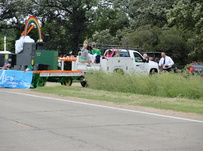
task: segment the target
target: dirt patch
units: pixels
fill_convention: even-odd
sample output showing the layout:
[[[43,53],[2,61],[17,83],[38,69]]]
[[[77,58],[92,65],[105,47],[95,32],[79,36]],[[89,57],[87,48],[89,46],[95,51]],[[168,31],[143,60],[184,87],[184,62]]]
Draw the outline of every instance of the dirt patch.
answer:
[[[143,111],[148,112],[161,114],[175,116],[179,117],[195,119],[199,120],[203,120],[203,115],[192,113],[179,112],[175,111],[169,110],[158,109],[150,107],[145,107],[132,105],[124,104],[124,103],[122,104],[118,103],[110,102],[95,100],[81,98],[73,97],[64,97],[52,94],[44,94],[46,93],[35,92],[30,89],[9,89],[10,91],[22,93],[37,95],[50,97],[63,99],[76,101],[89,103],[103,105],[108,106],[121,108],[128,109]],[[46,86],[53,86],[60,85],[59,83],[47,83]],[[73,83],[73,85],[71,86],[77,87],[81,87],[80,83]]]

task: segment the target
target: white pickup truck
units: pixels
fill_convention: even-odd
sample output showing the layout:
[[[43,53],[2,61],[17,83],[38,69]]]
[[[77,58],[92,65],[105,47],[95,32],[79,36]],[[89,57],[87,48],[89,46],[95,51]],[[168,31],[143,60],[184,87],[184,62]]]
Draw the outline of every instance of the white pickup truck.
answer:
[[[158,65],[156,62],[150,61],[144,61],[143,57],[139,52],[134,50],[118,49],[108,49],[104,54],[104,56],[100,58],[100,63],[98,64],[94,63],[92,64],[84,63],[80,63],[78,60],[79,60],[79,56],[77,56],[77,60],[76,61],[72,62],[72,70],[75,71],[80,70],[86,72],[88,72],[94,70],[102,70],[108,72],[114,72],[119,71],[127,73],[133,73],[141,75],[147,75],[160,72],[159,71]],[[110,50],[114,51],[114,56],[112,57],[106,57],[107,51]]]

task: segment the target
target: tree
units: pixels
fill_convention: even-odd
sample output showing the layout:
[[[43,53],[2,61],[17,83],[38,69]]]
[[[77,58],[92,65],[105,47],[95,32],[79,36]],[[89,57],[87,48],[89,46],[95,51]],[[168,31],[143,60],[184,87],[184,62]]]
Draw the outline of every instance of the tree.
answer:
[[[203,37],[203,32],[202,28],[203,24],[203,2],[202,0],[198,0],[194,1],[190,0],[186,1],[187,0],[181,0],[175,5],[174,5],[173,9],[170,10],[167,15],[168,23],[169,27],[173,27],[174,26],[185,31],[185,32],[190,31],[191,33],[195,33],[192,35],[194,36],[189,39],[193,47],[193,51],[190,52],[189,55],[192,59],[197,60],[201,60],[203,57],[203,43],[202,45]]]
[[[202,0],[190,1],[181,0],[175,5],[174,5],[173,9],[169,10],[169,11],[167,14],[168,24],[170,27],[175,26],[181,29],[186,30],[191,30],[197,33],[198,33],[202,32],[203,20],[203,2]]]
[[[142,26],[140,27],[135,31],[126,35],[122,40],[122,43],[125,45],[131,45],[140,47],[144,49],[144,51],[151,51],[155,50],[155,46],[158,44],[159,40],[160,29],[156,27],[152,27],[149,25],[145,25],[147,26]]]
[[[122,11],[126,13],[127,17],[128,17],[132,27],[137,28],[141,26],[147,25],[149,24],[155,26],[161,27],[165,25],[167,23],[166,14],[168,10],[172,8],[172,5],[177,3],[178,0],[126,0],[114,0],[114,8],[118,8]]]
[[[152,27],[148,25],[149,26],[144,26],[139,28],[134,32],[129,34],[123,38],[123,44],[128,45],[132,45],[137,46],[143,48],[143,52],[152,51],[165,52],[171,56],[174,60],[176,64],[183,65],[190,62],[188,55],[192,50],[193,49],[191,43],[187,40],[191,37],[191,33],[186,33],[181,30],[179,30],[175,28],[170,28],[166,29],[162,28]]]
[[[51,0],[40,0],[42,1],[34,0],[29,0],[25,1],[21,0],[0,0],[0,8],[1,10],[0,15],[0,19],[5,21],[8,23],[5,25],[0,27],[5,29],[13,27],[13,28],[17,29],[19,36],[21,31],[22,32],[25,21],[26,18],[31,15],[35,15],[40,21],[42,25],[42,30],[44,25],[47,28],[48,33],[52,39],[52,43],[48,43],[50,44],[46,47],[58,50],[62,53],[65,53],[69,51],[72,51],[76,53],[77,49],[79,43],[82,43],[88,33],[87,29],[87,25],[89,21],[85,16],[87,11],[88,11],[96,4],[97,0],[91,1],[93,0],[74,0],[76,1],[68,0],[57,0],[59,1]],[[49,29],[45,25],[46,23],[49,23]],[[56,37],[56,31],[57,30],[58,34]]]
[[[87,18],[90,19],[89,30],[90,28],[91,33],[103,31],[104,30],[109,29],[109,31],[112,36],[116,36],[116,32],[119,30],[129,26],[129,22],[127,17],[124,13],[117,9],[113,7],[113,0],[105,0],[99,2],[96,8],[92,9],[91,10],[87,12]],[[90,35],[91,36],[93,34],[90,34]]]
[[[74,0],[76,1],[68,0],[57,0],[59,1],[51,0],[43,0],[38,4],[41,4],[42,8],[41,9],[45,8],[46,12],[41,14],[39,14],[43,16],[51,14],[52,15],[50,16],[54,18],[49,18],[44,19],[45,23],[48,22],[54,25],[52,27],[53,29],[55,24],[56,25],[55,29],[60,29],[57,31],[61,31],[62,33],[59,32],[59,35],[55,36],[51,36],[50,37],[55,39],[52,41],[58,41],[54,48],[56,48],[62,53],[67,53],[72,50],[73,54],[76,54],[79,42],[80,43],[82,43],[88,33],[87,28],[88,20],[85,15],[86,15],[87,10],[88,11],[94,6],[95,2],[96,1],[86,0]],[[49,30],[50,34],[51,35],[53,31]],[[49,9],[52,10],[53,13],[50,13]],[[54,43],[50,43],[51,46]],[[57,34],[53,33],[53,35]]]
[[[98,32],[97,31],[93,34],[91,39],[89,40],[95,42],[98,44],[112,44],[117,45],[115,44],[119,45],[120,44],[119,41],[118,37],[114,36],[113,37],[110,33],[110,31],[110,30],[108,29]]]
[[[191,44],[190,46],[188,40],[189,37],[185,36],[188,35],[182,31],[175,28],[170,28],[167,30],[163,30],[161,34],[159,36],[160,43],[156,46],[156,50],[163,52],[161,51],[163,51],[170,55],[173,59],[176,64],[183,65],[189,63],[190,63],[191,60],[189,59],[188,55],[192,50]]]

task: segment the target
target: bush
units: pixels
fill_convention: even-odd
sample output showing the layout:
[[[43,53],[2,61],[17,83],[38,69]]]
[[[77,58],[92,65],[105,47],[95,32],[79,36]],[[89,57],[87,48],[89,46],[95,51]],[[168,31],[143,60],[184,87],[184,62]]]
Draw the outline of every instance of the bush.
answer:
[[[94,71],[96,72],[86,74],[86,79],[90,88],[100,90],[119,92],[132,93],[139,94],[156,96],[165,97],[185,97],[193,99],[198,99],[203,100],[203,78],[198,75],[191,75],[187,73],[176,74],[172,73],[162,73],[151,76],[143,76],[124,74],[124,75],[116,73],[106,73],[102,71]]]

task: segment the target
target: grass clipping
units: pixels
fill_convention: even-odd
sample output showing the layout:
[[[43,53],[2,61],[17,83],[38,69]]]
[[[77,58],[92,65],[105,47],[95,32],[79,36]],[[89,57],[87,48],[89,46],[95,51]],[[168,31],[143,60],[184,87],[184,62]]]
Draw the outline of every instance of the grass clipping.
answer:
[[[187,73],[163,73],[150,76],[140,76],[132,74],[106,73],[102,71],[94,71],[96,72],[89,73],[85,76],[89,87],[93,89],[110,91],[115,92],[120,92],[138,94],[155,96],[164,97],[168,97],[173,98],[177,97],[193,99],[197,99],[203,101],[203,79],[201,76],[197,75],[191,75]]]

